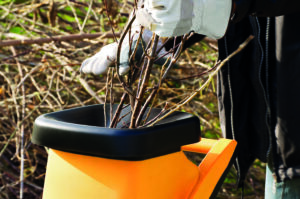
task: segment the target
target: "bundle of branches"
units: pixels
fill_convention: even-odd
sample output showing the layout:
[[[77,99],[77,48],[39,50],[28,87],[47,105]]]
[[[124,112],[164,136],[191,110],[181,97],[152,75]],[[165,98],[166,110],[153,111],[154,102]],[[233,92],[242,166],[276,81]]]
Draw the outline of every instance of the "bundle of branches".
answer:
[[[117,77],[124,90],[120,103],[113,117],[111,116],[110,127],[115,128],[122,117],[121,112],[127,105],[123,106],[127,98],[129,98],[128,103],[131,107],[130,112],[122,113],[127,116],[129,113],[131,118],[129,123],[123,127],[136,128],[147,126],[151,126],[158,122],[180,108],[183,105],[189,102],[192,98],[196,96],[198,92],[204,89],[211,82],[213,77],[217,72],[226,62],[229,59],[241,50],[243,46],[225,60],[223,62],[219,62],[211,69],[196,76],[199,78],[207,74],[208,76],[203,85],[186,98],[182,99],[181,102],[171,106],[165,105],[161,112],[151,120],[147,121],[154,103],[153,102],[156,98],[159,90],[166,79],[168,74],[179,58],[183,49],[185,42],[195,33],[191,32],[182,36],[181,36],[179,45],[175,41],[173,47],[169,51],[159,58],[160,50],[164,49],[164,44],[158,49],[159,36],[153,33],[152,38],[146,46],[138,47],[144,43],[139,41],[143,39],[142,37],[143,27],[140,27],[138,42],[131,41],[133,37],[130,36],[131,25],[135,19],[134,14],[124,30],[118,43],[118,49],[115,67]],[[129,73],[126,77],[119,75],[120,57],[123,41],[128,33],[129,44],[135,44],[129,51]],[[157,81],[151,81],[150,78],[152,70],[154,66],[154,60],[162,59],[163,57],[169,55],[161,69]],[[112,110],[113,100],[113,86],[114,70],[112,68],[110,78],[107,78],[107,89],[110,85],[111,110]],[[137,51],[143,49],[142,57],[138,60],[135,60]],[[105,101],[107,102],[108,92],[107,92]],[[165,43],[169,42],[169,38]],[[151,105],[150,108],[147,106]]]
[[[118,50],[115,70],[116,70],[117,77],[124,90],[120,103],[110,123],[110,127],[116,127],[118,122],[122,117],[120,114],[122,109],[127,106],[123,106],[127,97],[131,108],[131,119],[129,124],[125,124],[130,128],[137,128],[141,126],[145,126],[152,125],[158,121],[160,117],[165,116],[167,109],[163,108],[161,113],[154,119],[146,123],[148,116],[146,119],[142,120],[147,109],[150,104],[155,104],[151,101],[155,99],[162,84],[166,78],[168,73],[179,57],[182,51],[184,43],[192,33],[183,36],[179,45],[171,48],[169,53],[171,54],[163,65],[158,80],[150,83],[151,72],[154,64],[154,60],[160,59],[163,57],[158,57],[159,51],[165,46],[163,46],[158,49],[157,45],[159,41],[159,36],[153,34],[152,38],[147,45],[142,48],[139,48],[140,42],[137,42],[133,49],[129,49],[129,56],[130,60],[128,61],[130,69],[129,73],[126,77],[119,75],[120,55],[123,41],[126,35],[131,28],[131,25],[135,18],[135,15],[127,25],[118,43]],[[110,91],[112,97],[114,69],[112,69],[110,78],[107,79],[107,86],[110,82],[111,87]],[[135,60],[137,49],[144,49],[140,60]],[[142,39],[142,34],[139,35],[138,41]],[[113,99],[111,96],[111,106],[113,103]],[[152,107],[149,108],[148,117]],[[140,33],[143,31],[141,26]],[[133,41],[129,41],[129,43],[134,43]],[[137,84],[135,80],[139,80]],[[130,35],[128,38],[131,39]],[[130,113],[125,113],[126,115]]]

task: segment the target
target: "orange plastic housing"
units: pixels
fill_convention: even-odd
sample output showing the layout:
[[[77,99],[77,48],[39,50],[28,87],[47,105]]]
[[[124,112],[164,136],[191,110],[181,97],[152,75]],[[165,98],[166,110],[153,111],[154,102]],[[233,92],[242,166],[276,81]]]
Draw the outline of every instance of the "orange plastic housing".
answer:
[[[207,154],[201,163],[198,167],[187,159],[182,151],[158,157],[140,161],[127,161],[102,158],[76,154],[50,149],[49,153],[43,198],[46,199],[170,199],[190,199],[209,198],[213,192],[215,187],[228,166],[236,146],[236,141],[224,139],[216,140],[210,140],[202,138],[199,143],[183,146],[181,150]]]

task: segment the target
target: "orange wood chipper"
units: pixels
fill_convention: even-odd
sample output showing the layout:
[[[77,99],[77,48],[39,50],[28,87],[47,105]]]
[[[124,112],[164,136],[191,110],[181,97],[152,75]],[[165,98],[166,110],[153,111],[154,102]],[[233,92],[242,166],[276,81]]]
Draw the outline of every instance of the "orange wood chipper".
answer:
[[[236,144],[234,140],[222,139],[217,140],[200,138],[200,126],[199,119],[191,114],[180,112],[175,113],[151,127],[131,129],[121,127],[126,123],[128,118],[124,117],[117,128],[105,128],[105,122],[109,120],[109,114],[104,115],[103,105],[92,105],[46,114],[39,117],[35,121],[32,139],[33,143],[50,148],[49,153],[44,188],[43,199],[202,199],[215,197],[233,161]],[[187,158],[184,151],[206,154],[199,166],[196,165]],[[155,116],[160,110],[154,109],[151,113],[150,118]]]

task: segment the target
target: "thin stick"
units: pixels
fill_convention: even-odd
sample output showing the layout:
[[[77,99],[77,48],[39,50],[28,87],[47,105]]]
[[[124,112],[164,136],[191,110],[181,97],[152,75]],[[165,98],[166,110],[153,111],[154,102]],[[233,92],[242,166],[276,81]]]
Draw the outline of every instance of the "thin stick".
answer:
[[[59,88],[59,78],[61,77],[57,76],[56,79],[57,79],[56,82],[56,94],[58,97],[58,101],[59,99],[60,104],[64,104],[64,102],[59,92],[60,91]]]
[[[178,79],[176,80],[180,80],[178,81],[183,80],[194,78],[199,77],[200,77],[206,74],[207,74],[215,69],[218,65],[218,62],[216,65],[211,68],[201,73],[194,75]]]
[[[123,41],[125,38],[125,37],[136,17],[137,16],[133,15],[129,22],[127,24],[125,28],[124,27],[124,31],[121,35],[118,45],[116,61],[116,65],[115,63],[117,77],[122,86],[125,91],[126,92],[128,93],[130,101],[132,107],[135,105],[133,104],[135,96],[132,90],[126,83],[123,78],[119,73],[120,59],[121,49]]]
[[[176,52],[174,53],[171,61],[169,65],[166,69],[163,76],[162,75],[161,81],[164,81],[166,78],[169,72],[172,67],[177,61],[183,49],[184,44],[187,39],[189,35],[187,34],[185,35],[184,35],[179,47],[178,48]]]
[[[131,19],[128,23],[124,29],[124,31],[121,35],[120,39],[118,43],[118,47],[117,54],[116,62],[117,76],[121,83],[121,84],[124,83],[123,79],[119,74],[120,57],[122,44],[124,39],[125,39],[125,37],[130,28],[136,17],[134,14]]]
[[[168,62],[170,58],[169,56],[165,63],[162,67],[161,71],[158,85],[157,86],[156,85],[157,89],[156,93],[151,96],[151,93],[149,96],[146,102],[143,107],[141,112],[140,115],[139,115],[137,120],[141,120],[141,118],[145,113],[146,109],[147,111],[147,105],[148,107],[147,101],[151,102],[152,101],[154,102],[156,100],[157,96],[157,94],[159,90],[161,87],[161,79],[164,69],[165,71],[165,66]],[[154,105],[154,104],[153,102],[151,106],[148,110],[148,112],[144,120],[143,124],[145,124],[149,117],[151,113],[152,109]],[[142,122],[138,122],[138,126],[140,123]],[[155,89],[155,88],[156,87],[152,88]]]
[[[107,73],[106,86],[105,97],[103,109],[104,113],[103,112],[104,116],[104,127],[108,126],[107,125],[107,121],[106,110],[106,105],[108,100],[107,97],[108,99],[109,85],[109,79],[110,75],[109,75],[112,69],[110,68],[109,68]]]
[[[118,42],[118,41],[115,35],[115,31],[114,30],[112,21],[110,17],[107,3],[107,0],[104,0],[105,7],[106,9],[107,17],[109,21],[112,32],[113,33],[115,42],[119,43]]]
[[[140,112],[136,120],[136,124],[135,125],[136,127],[139,126],[140,123],[145,112],[146,111],[149,104],[156,95],[158,90],[158,87],[157,87],[153,88],[153,89],[151,93],[144,104],[143,107]]]
[[[138,76],[139,78],[139,80],[138,85],[136,90],[137,94],[139,93],[141,85],[142,80],[142,76],[144,73],[144,71],[147,65],[147,59],[143,59],[146,57],[144,56],[148,56],[147,53],[147,52],[151,45],[151,40],[150,40],[147,45],[146,48],[143,48],[143,54],[140,61],[139,62],[138,66],[139,66],[143,63],[142,67],[139,67],[136,73],[133,78],[135,80]],[[143,42],[142,45],[143,47]]]
[[[124,103],[128,95],[127,93],[123,93],[123,96],[121,98],[120,103],[117,108],[115,112],[114,116],[111,120],[110,128],[115,128],[118,122],[119,117],[121,113],[123,106]]]
[[[104,38],[113,38],[121,35],[118,33],[114,35],[115,34],[109,33],[98,33],[90,34],[84,33],[82,34],[75,34],[63,36],[55,36],[47,38],[30,39],[18,40],[8,40],[0,41],[0,47],[9,46],[28,45],[34,44],[38,44],[49,43],[53,41],[55,42],[62,41],[82,40],[85,39],[94,39],[99,37]]]
[[[130,54],[129,63],[130,67],[131,66],[135,64],[134,62],[136,55],[139,45],[140,42],[142,43],[144,43],[140,41],[143,39],[142,38],[143,31],[141,27],[140,32],[138,38],[133,51],[133,52],[128,54]],[[132,67],[130,68],[131,74],[129,74],[129,76],[128,80],[129,84],[133,83],[135,81],[134,76],[134,67]],[[131,43],[130,45],[130,51],[131,49]],[[132,78],[129,77],[131,76]]]
[[[112,68],[111,73],[111,77],[110,92],[110,121],[112,120],[113,114],[113,105],[114,101],[113,92],[113,86],[114,72],[114,68]]]
[[[144,125],[140,127],[144,127],[148,125],[153,123],[154,122],[162,115],[166,112],[166,110],[164,107],[159,114],[158,114],[152,119]]]
[[[83,28],[80,23],[75,10],[73,6],[73,4],[72,6],[69,0],[66,0],[69,7],[70,7],[76,21],[79,29],[81,34],[83,32]]]
[[[90,0],[90,1],[87,13],[82,24],[82,29],[84,29],[86,23],[91,10],[93,4],[93,0]]]
[[[22,123],[20,127],[20,155],[21,159],[20,166],[20,196],[19,194],[20,199],[23,199],[24,189],[24,124]],[[22,112],[21,119],[23,120],[25,117],[25,108],[26,104],[25,93],[25,85],[23,80],[21,88],[22,98]],[[15,58],[18,68],[21,79],[23,79],[24,78],[23,71],[18,59],[16,58]],[[11,50],[14,56],[16,55],[16,52],[14,48],[15,47],[11,47]]]

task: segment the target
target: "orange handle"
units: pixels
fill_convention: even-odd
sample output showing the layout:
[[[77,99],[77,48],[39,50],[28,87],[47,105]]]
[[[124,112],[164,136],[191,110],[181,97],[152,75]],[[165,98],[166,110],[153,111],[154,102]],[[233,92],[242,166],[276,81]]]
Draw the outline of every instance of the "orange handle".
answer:
[[[189,199],[204,198],[209,198],[213,195],[217,193],[218,188],[221,182],[220,180],[222,176],[226,174],[227,168],[231,166],[230,162],[233,156],[237,143],[235,140],[223,139],[215,140],[202,138],[200,142],[193,144],[182,146],[182,151],[187,151],[205,154],[207,154],[199,166],[199,178],[189,198]]]
[[[198,153],[207,154],[212,147],[219,141],[217,140],[211,139],[201,138],[201,141],[197,143],[186,145],[182,146],[182,150],[185,151],[195,152]]]

